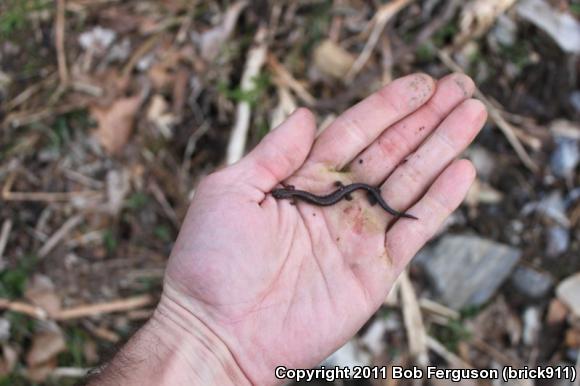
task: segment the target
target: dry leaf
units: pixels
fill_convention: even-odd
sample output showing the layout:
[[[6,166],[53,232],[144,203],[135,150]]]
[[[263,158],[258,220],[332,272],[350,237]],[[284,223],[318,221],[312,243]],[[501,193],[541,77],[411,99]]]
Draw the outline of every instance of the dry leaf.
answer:
[[[48,276],[36,274],[28,284],[24,296],[34,304],[42,308],[48,312],[48,314],[55,314],[61,309],[61,300],[55,291],[54,285]]]
[[[213,61],[218,55],[223,45],[231,35],[236,24],[240,14],[249,3],[245,1],[239,1],[231,5],[225,13],[221,24],[205,32],[196,40],[200,47],[201,55],[206,61]]]
[[[55,357],[49,361],[41,364],[37,366],[31,366],[26,370],[26,374],[27,378],[35,382],[41,382],[45,381],[48,377],[54,370],[57,366],[57,358]]]
[[[519,3],[517,9],[519,15],[543,30],[554,39],[554,40],[565,52],[576,54],[580,53],[580,22],[570,14],[554,8],[548,2],[541,0],[524,0]]]
[[[327,39],[317,46],[314,52],[314,64],[324,74],[337,78],[344,78],[354,63],[355,59],[350,53],[334,42]]]
[[[48,331],[43,331],[35,334],[31,348],[27,355],[26,360],[27,364],[32,367],[48,361],[66,349],[66,343],[63,335],[59,328]]]
[[[17,362],[18,358],[18,354],[16,350],[7,344],[6,344],[2,346],[2,357],[0,361],[0,377],[10,374],[13,370]]]
[[[118,99],[108,108],[102,108],[97,106],[91,107],[91,115],[98,121],[98,127],[95,134],[102,146],[111,154],[117,154],[122,150],[128,141],[133,129],[135,116],[141,104],[141,96],[135,96],[131,97]]]
[[[456,38],[455,42],[460,45],[467,41],[482,36],[493,25],[496,19],[515,3],[516,0],[473,0],[464,4],[460,17],[460,33]]]

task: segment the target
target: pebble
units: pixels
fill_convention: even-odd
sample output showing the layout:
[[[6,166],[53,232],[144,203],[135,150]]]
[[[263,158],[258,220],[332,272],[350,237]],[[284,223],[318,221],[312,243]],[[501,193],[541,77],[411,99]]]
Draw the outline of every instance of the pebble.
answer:
[[[553,174],[558,177],[563,178],[569,178],[573,177],[576,168],[580,161],[580,151],[578,141],[568,138],[558,138],[556,141],[556,149],[552,152],[550,160],[550,166]]]
[[[573,91],[570,95],[570,102],[573,107],[578,114],[580,111],[580,90],[575,90],[577,91]]]
[[[580,317],[580,273],[577,273],[563,280],[556,289],[557,298],[565,304],[576,317]]]
[[[510,282],[511,286],[520,294],[531,299],[539,299],[547,295],[553,286],[554,282],[551,276],[547,273],[538,271],[529,267],[523,266],[518,266],[511,277]]]
[[[431,249],[424,251],[418,263],[427,276],[439,301],[448,306],[457,310],[470,306],[478,306],[487,302],[508,277],[520,258],[521,250],[473,235],[446,235]]]
[[[553,258],[558,256],[567,250],[569,246],[570,240],[569,230],[561,226],[552,226],[547,229],[547,238],[546,255]]]

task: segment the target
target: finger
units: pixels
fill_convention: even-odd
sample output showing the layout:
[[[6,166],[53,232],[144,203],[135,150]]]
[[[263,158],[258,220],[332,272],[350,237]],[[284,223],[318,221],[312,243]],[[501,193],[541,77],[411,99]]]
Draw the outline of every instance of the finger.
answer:
[[[401,271],[418,251],[437,231],[448,216],[460,205],[473,181],[477,172],[469,160],[459,160],[452,163],[437,179],[425,195],[408,211],[418,217],[418,220],[401,220],[396,222],[386,234],[385,248],[393,263],[394,269],[397,274]]]
[[[433,79],[426,74],[413,74],[396,80],[349,109],[339,116],[316,140],[309,160],[318,163],[340,170],[346,165],[381,134],[386,128],[414,111],[430,98],[435,88]]]
[[[473,81],[466,75],[457,73],[446,76],[438,82],[435,92],[432,98],[415,112],[395,124],[382,133],[378,138],[353,161],[350,168],[354,180],[374,185],[380,185],[387,177],[406,156],[417,148],[432,132],[447,115],[461,102],[472,96],[475,87]]]
[[[244,168],[246,172],[241,174],[245,176],[250,175],[251,183],[262,192],[268,192],[280,182],[294,173],[304,162],[312,146],[316,129],[315,119],[312,113],[306,108],[299,108],[285,121],[271,132],[245,157],[234,167]]]
[[[400,166],[394,171],[382,186],[381,193],[386,202],[394,208],[400,210],[407,208],[419,199],[430,185],[452,160],[456,158],[472,141],[481,129],[486,119],[487,115],[484,105],[473,98],[463,102],[446,118],[426,141]]]

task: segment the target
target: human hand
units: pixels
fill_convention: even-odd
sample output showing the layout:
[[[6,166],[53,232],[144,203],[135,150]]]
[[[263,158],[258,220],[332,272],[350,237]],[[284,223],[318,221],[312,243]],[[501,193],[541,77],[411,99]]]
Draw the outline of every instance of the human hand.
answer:
[[[460,204],[475,176],[474,168],[468,160],[454,160],[475,137],[485,122],[486,114],[483,104],[470,98],[474,89],[473,81],[463,75],[451,74],[436,83],[426,75],[416,74],[398,79],[345,112],[315,139],[315,120],[307,109],[300,109],[266,137],[253,151],[236,164],[211,174],[200,183],[167,266],[164,291],[157,313],[177,322],[186,330],[200,328],[235,358],[236,365],[252,384],[275,384],[274,367],[281,365],[291,368],[306,368],[314,366],[347,341],[381,305],[396,278],[419,249],[431,238],[448,215]],[[334,190],[334,182],[361,182],[381,187],[382,196],[393,208],[417,216],[418,220],[395,218],[376,206],[370,206],[358,191],[353,200],[326,207],[275,199],[268,193],[282,182],[313,193],[324,194]]]

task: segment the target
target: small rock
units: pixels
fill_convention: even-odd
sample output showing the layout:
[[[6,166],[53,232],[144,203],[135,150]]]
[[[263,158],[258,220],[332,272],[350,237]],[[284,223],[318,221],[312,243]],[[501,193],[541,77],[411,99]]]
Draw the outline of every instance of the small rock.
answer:
[[[431,255],[423,263],[425,272],[441,302],[454,309],[459,309],[469,306],[477,306],[486,303],[506,279],[520,258],[521,250],[476,236],[468,235],[447,235],[442,238],[428,255]]]
[[[570,276],[561,282],[556,289],[556,294],[559,300],[569,307],[572,312],[575,316],[580,317],[580,273],[577,273],[571,276]]]
[[[344,345],[328,357],[323,363],[323,365],[328,367],[341,366],[366,366],[370,364],[372,360],[371,355],[365,352],[358,346],[354,340],[350,340]]]
[[[515,270],[511,278],[510,282],[516,291],[527,298],[538,299],[547,295],[553,285],[553,278],[547,273],[538,271],[534,269],[524,266],[518,266]]]
[[[386,344],[384,337],[387,329],[387,323],[385,319],[381,318],[376,318],[371,325],[360,339],[360,342],[366,347],[369,352],[375,356],[382,354],[385,350]]]
[[[497,41],[499,43],[505,46],[513,46],[516,40],[517,26],[515,22],[510,18],[506,15],[499,15],[496,21],[496,25],[492,28],[491,34]]]
[[[106,53],[109,47],[116,38],[116,32],[112,30],[103,28],[98,26],[79,35],[79,43],[85,50],[94,52],[99,55]]]
[[[530,307],[525,310],[522,317],[523,321],[523,329],[522,338],[525,345],[531,346],[537,341],[538,335],[541,329],[540,314],[539,310],[534,307]]]
[[[496,160],[493,154],[483,147],[478,145],[473,145],[468,148],[465,152],[465,156],[471,160],[477,172],[478,177],[484,181],[488,181],[490,177],[496,169]]]
[[[569,245],[570,239],[569,232],[566,228],[559,226],[550,226],[547,231],[547,238],[546,255],[549,257],[556,257],[567,250]]]
[[[577,91],[572,92],[570,96],[570,102],[576,112],[580,112],[580,90],[575,90]]]
[[[7,342],[11,336],[10,332],[11,324],[9,320],[4,318],[0,318],[0,342]]]
[[[578,141],[567,138],[558,138],[556,141],[556,149],[551,153],[550,166],[553,174],[558,177],[563,178],[572,178],[576,168],[580,161],[580,151]]]
[[[556,222],[560,225],[567,228],[570,226],[570,222],[567,216],[565,202],[560,191],[556,190],[551,192],[540,201],[538,202],[533,202],[526,204],[522,210],[522,215],[527,215],[536,212],[543,216]]]

